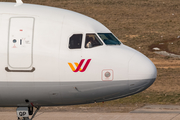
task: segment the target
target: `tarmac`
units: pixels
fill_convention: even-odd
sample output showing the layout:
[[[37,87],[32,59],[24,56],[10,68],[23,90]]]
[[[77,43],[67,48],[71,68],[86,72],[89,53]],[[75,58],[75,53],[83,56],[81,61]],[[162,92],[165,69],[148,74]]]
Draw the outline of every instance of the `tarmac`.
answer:
[[[130,112],[131,113],[118,113],[120,112],[114,113],[104,113],[78,112],[38,112],[34,119],[32,120],[180,120],[180,106],[168,105],[148,105]],[[9,112],[0,112],[0,120],[17,120],[16,113],[11,111]]]

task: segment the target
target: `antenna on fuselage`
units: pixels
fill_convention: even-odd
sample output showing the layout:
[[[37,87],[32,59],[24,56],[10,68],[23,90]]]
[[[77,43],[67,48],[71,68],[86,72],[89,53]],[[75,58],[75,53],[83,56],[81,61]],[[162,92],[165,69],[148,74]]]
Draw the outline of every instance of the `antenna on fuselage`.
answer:
[[[13,6],[16,6],[14,7],[19,6],[23,4],[22,0],[16,0],[16,4]]]

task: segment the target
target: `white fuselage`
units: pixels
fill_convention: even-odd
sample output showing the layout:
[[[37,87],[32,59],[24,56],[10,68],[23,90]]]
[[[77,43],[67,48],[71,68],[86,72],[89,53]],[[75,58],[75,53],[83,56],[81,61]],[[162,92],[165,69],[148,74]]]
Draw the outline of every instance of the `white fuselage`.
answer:
[[[156,68],[150,60],[142,54],[135,50],[122,44],[118,45],[106,45],[97,33],[112,33],[105,26],[93,19],[72,11],[44,6],[25,4],[15,7],[14,8],[14,3],[0,3],[0,59],[1,57],[0,66],[0,106],[28,106],[32,105],[39,106],[66,105],[79,104],[105,101],[119,98],[134,94],[143,90],[150,86],[156,78],[157,73]],[[102,44],[102,45],[90,48],[85,48],[87,34],[91,34],[96,35]],[[72,36],[77,34],[82,36],[82,41],[79,49],[70,49],[70,39]],[[79,70],[73,72],[73,68],[78,69],[76,63],[80,64],[81,60],[85,60]]]

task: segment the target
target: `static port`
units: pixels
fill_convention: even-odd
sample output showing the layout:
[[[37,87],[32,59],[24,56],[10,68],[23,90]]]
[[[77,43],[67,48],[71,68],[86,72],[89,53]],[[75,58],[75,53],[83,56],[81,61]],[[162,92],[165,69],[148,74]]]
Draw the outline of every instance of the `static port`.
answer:
[[[110,72],[106,72],[105,75],[105,77],[108,77],[106,78],[110,77],[111,73]]]

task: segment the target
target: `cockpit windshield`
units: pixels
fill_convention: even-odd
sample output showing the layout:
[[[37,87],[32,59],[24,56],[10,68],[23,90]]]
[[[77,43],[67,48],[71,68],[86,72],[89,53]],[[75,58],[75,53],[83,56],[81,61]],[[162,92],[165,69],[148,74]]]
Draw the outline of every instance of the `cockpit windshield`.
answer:
[[[120,45],[121,44],[119,40],[111,33],[98,33],[98,34],[102,40],[103,40],[106,45]]]

